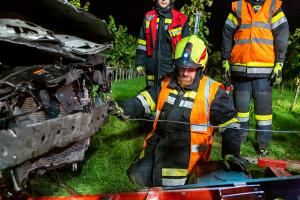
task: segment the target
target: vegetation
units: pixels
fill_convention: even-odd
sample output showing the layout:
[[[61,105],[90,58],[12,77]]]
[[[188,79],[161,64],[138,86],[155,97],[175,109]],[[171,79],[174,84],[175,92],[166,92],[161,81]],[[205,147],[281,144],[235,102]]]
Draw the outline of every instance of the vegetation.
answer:
[[[85,194],[108,193],[132,191],[138,187],[131,183],[126,174],[126,170],[138,154],[141,149],[144,137],[149,132],[144,128],[151,126],[140,122],[130,121],[121,121],[114,117],[110,117],[109,123],[102,128],[93,138],[90,147],[87,152],[87,156],[85,161],[82,165],[82,169],[74,173],[64,170],[55,173],[55,179],[62,181],[66,183],[80,193]],[[300,116],[300,106],[296,105],[294,112],[288,112],[289,103],[292,98],[292,92],[288,90],[284,91],[283,97],[280,97],[280,90],[274,90],[274,102],[273,106],[274,114],[274,118],[273,130],[299,130],[300,126],[298,120]],[[300,159],[300,135],[287,133],[286,134],[278,133],[273,135],[273,139],[270,148],[271,152],[270,157],[280,159]],[[144,87],[144,78],[139,78],[122,82],[114,83],[112,97],[120,101],[133,97]],[[36,196],[55,195],[69,195],[66,191],[54,184],[53,181],[45,176],[38,176],[32,182],[33,191]],[[257,156],[255,149],[255,134],[251,132],[246,143],[242,145],[241,152],[242,156]],[[220,138],[217,133],[212,153],[211,160],[220,160],[221,156],[220,151],[221,147]],[[262,171],[250,165],[251,172],[257,177],[262,175]],[[254,114],[251,108],[253,118],[251,120],[252,128],[254,128]]]
[[[109,16],[109,22],[108,26],[109,30],[113,33],[115,37],[112,50],[106,50],[103,54],[107,56],[107,61],[110,66],[117,67],[127,68],[132,66],[133,61],[135,57],[136,43],[136,38],[135,38],[127,32],[127,27],[121,25],[117,25],[113,17],[114,16]]]
[[[188,4],[184,5],[181,9],[182,12],[187,16],[189,20],[189,24],[191,33],[194,33],[196,16],[195,13],[199,13],[200,14],[199,31],[197,35],[205,42],[208,47],[209,45],[207,38],[209,35],[209,29],[206,24],[208,20],[210,17],[211,13],[206,11],[205,9],[205,5],[206,6],[210,7],[212,5],[213,1],[214,0],[201,0],[203,1],[195,0],[190,0],[192,1]]]

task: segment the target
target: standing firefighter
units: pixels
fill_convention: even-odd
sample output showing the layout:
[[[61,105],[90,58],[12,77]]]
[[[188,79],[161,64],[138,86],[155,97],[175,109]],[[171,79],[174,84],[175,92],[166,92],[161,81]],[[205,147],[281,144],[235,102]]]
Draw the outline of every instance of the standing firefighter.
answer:
[[[210,125],[219,125],[222,138],[222,154],[226,162],[232,168],[234,165],[238,169],[243,169],[239,156],[240,148],[240,140],[239,129],[239,124],[233,104],[224,90],[221,84],[202,74],[206,64],[208,56],[204,42],[194,35],[183,38],[179,43],[176,48],[174,64],[175,66],[175,72],[164,77],[161,88],[152,87],[142,92],[136,97],[125,102],[122,108],[115,106],[110,106],[110,113],[136,118],[156,112],[156,116],[154,121],[152,130],[144,141],[144,147],[138,160],[133,164],[129,170],[130,177],[138,184],[142,186],[172,186],[185,184],[187,177],[198,161],[207,161],[210,157],[211,148],[213,141],[213,132],[214,128]]]
[[[190,35],[188,26],[187,21],[187,17],[178,11],[173,8],[173,3],[168,0],[155,0],[155,9],[148,12],[145,15],[141,29],[136,52],[136,64],[137,70],[140,74],[144,74],[144,67],[146,72],[146,76],[147,86],[151,86],[155,84],[159,84],[161,78],[164,74],[169,73],[174,71],[172,63],[172,58],[177,42],[183,37]]]
[[[259,152],[264,156],[268,155],[268,144],[272,137],[271,132],[263,132],[258,130],[272,130],[272,86],[280,83],[282,79],[282,70],[288,43],[289,29],[287,20],[281,8],[281,0],[237,0],[232,3],[232,10],[229,14],[225,23],[223,34],[223,44],[222,51],[223,67],[225,71],[224,77],[227,81],[231,80],[234,86],[234,90],[233,94],[235,106],[238,112],[238,119],[240,120],[242,128],[249,128],[249,104],[252,96],[254,100],[254,104],[256,124],[256,136],[258,143]],[[242,142],[246,140],[248,131],[242,131]]]

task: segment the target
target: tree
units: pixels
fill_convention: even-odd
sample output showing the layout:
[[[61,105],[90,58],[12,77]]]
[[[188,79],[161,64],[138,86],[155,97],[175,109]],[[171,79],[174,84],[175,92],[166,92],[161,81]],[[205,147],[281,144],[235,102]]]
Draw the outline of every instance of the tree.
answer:
[[[300,28],[297,28],[294,33],[290,36],[289,41],[289,45],[286,57],[285,69],[283,74],[284,76],[284,82],[286,83],[290,83],[296,86],[296,88],[294,98],[290,108],[291,112],[295,107],[300,89]]]
[[[113,49],[104,51],[104,53],[103,54],[107,56],[107,62],[112,66],[117,67],[121,67],[126,68],[130,67],[132,62],[135,57],[136,43],[136,38],[135,38],[127,32],[127,27],[121,25],[117,25],[113,17],[114,16],[109,16],[109,22],[108,27],[110,31],[114,34],[115,38],[113,45]]]
[[[195,18],[195,13],[199,12],[200,14],[200,18],[198,35],[197,36],[201,38],[209,48],[209,44],[207,38],[209,35],[209,29],[206,24],[208,20],[210,17],[211,13],[206,11],[205,8],[206,6],[210,7],[213,3],[213,0],[191,0],[190,4],[188,4],[184,5],[181,9],[181,13],[182,12],[187,16],[189,20],[188,25],[189,23],[191,33],[194,33],[195,22],[196,16]]]

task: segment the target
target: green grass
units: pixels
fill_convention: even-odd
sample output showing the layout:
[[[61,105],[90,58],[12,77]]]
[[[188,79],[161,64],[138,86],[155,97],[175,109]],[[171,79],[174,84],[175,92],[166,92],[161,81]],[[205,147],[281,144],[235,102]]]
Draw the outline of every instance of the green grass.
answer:
[[[141,149],[143,140],[147,132],[145,128],[146,124],[144,123],[128,121],[124,122],[114,117],[110,117],[110,122],[101,129],[92,139],[91,145],[87,152],[86,159],[81,168],[78,172],[71,172],[64,170],[55,172],[56,178],[63,181],[80,193],[85,194],[110,193],[131,191],[137,189],[130,181],[126,175],[126,171],[130,164],[135,158]],[[275,88],[273,98],[273,129],[278,130],[300,130],[300,124],[297,119],[300,119],[300,105],[297,106],[294,112],[289,112],[289,107],[292,100],[292,91],[285,91],[281,98],[277,89]],[[300,134],[273,134],[273,139],[270,148],[270,157],[280,159],[296,159],[300,160]],[[140,90],[144,88],[144,78],[139,78],[125,82],[114,83],[111,96],[120,102],[136,95]],[[33,192],[35,196],[44,196],[69,195],[45,176],[37,176],[31,183]],[[241,152],[242,156],[257,156],[254,146],[256,142],[253,131],[251,132],[246,143],[242,145]],[[220,145],[221,138],[217,136],[215,139],[211,159],[216,160],[221,160]],[[254,176],[262,176],[262,171],[250,165],[250,169]],[[252,129],[255,119],[251,118]]]

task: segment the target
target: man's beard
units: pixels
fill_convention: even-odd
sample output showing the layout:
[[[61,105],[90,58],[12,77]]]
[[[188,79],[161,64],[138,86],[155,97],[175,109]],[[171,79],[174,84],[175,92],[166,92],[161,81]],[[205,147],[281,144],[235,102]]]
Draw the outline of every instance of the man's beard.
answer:
[[[194,78],[183,76],[185,75],[178,75],[178,84],[183,88],[192,84],[195,79],[195,76]]]

